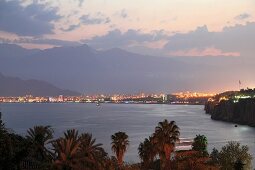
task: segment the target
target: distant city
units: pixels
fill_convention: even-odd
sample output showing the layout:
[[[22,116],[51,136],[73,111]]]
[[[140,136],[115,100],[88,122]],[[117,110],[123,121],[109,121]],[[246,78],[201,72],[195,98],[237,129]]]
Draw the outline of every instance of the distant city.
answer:
[[[203,104],[210,98],[216,95],[212,93],[206,93],[192,92],[186,91],[188,92],[181,92],[169,94],[147,94],[143,93],[135,94],[127,95],[129,94],[120,94],[106,95],[102,94],[92,95],[70,96],[58,95],[60,96],[34,96],[32,95],[18,96],[0,97],[0,103],[116,103],[133,104],[131,103],[138,104]]]

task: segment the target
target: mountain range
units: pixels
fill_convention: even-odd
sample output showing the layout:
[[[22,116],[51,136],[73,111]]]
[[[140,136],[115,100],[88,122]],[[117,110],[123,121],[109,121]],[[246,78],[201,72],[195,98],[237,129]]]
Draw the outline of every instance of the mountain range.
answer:
[[[0,83],[1,81],[0,90],[0,96],[22,96],[31,94],[35,96],[55,96],[62,95],[75,96],[80,95],[80,93],[73,91],[67,90],[63,90],[59,88],[44,81],[34,80],[23,80],[19,78],[13,77],[7,77],[0,73]]]
[[[186,59],[161,57],[137,54],[116,48],[103,51],[93,49],[85,44],[80,46],[70,47],[58,47],[42,50],[34,50],[26,49],[16,45],[10,44],[0,44],[0,72],[7,76],[18,77],[22,79],[33,79],[47,82],[61,89],[70,89],[84,94],[115,93],[157,92],[168,92],[188,90],[209,90],[229,83],[233,83],[237,79],[233,76],[236,70],[232,68],[236,59],[219,57],[213,58],[190,58]],[[229,81],[225,81],[227,76]]]

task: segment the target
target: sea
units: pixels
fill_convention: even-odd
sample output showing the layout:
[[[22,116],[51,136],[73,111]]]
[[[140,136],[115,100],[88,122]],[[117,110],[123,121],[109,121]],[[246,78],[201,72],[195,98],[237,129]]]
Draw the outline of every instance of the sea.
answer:
[[[102,143],[105,150],[111,155],[113,155],[111,148],[111,135],[119,131],[126,132],[129,137],[130,144],[125,155],[125,160],[131,163],[140,162],[137,149],[141,141],[142,142],[153,133],[157,124],[165,119],[176,122],[180,129],[180,135],[181,139],[193,139],[197,134],[205,135],[208,140],[208,149],[210,153],[213,148],[220,149],[230,141],[237,141],[244,145],[248,145],[250,153],[255,157],[255,128],[239,124],[236,128],[234,123],[212,120],[208,114],[205,114],[203,105],[178,105],[156,104],[112,104],[106,103],[98,106],[94,103],[19,103],[11,104],[3,103],[0,106],[2,114],[2,119],[5,123],[6,127],[21,135],[25,136],[28,129],[36,125],[50,125],[54,130],[54,138],[62,136],[67,129],[77,129],[81,133],[86,132],[91,133],[98,143]],[[255,162],[253,158],[253,166]]]

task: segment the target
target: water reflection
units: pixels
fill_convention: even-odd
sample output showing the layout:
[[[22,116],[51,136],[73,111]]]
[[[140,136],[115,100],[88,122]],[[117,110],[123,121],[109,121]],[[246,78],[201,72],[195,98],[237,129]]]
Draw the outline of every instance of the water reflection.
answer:
[[[2,104],[3,119],[6,123],[7,127],[11,128],[18,133],[25,134],[27,129],[35,125],[50,125],[54,128],[56,137],[60,136],[66,129],[75,128],[81,131],[91,132],[97,139],[97,141],[103,143],[106,150],[111,154],[110,145],[110,136],[117,131],[124,131],[130,136],[130,146],[127,153],[126,158],[127,161],[138,161],[137,150],[139,144],[154,131],[154,129],[158,122],[164,119],[175,120],[180,129],[181,134],[181,138],[194,138],[198,133],[207,136],[209,143],[209,151],[214,147],[219,149],[229,141],[238,141],[249,146],[250,150],[250,153],[255,154],[255,128],[242,125],[234,126],[236,124],[211,120],[209,115],[206,115],[203,110],[203,106],[165,105],[148,105],[126,104],[102,104],[100,108],[93,104]]]

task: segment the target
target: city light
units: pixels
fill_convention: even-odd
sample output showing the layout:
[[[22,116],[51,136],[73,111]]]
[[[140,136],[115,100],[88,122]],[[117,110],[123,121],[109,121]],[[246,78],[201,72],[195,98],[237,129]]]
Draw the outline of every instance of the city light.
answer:
[[[66,103],[70,102],[75,103],[94,103],[98,102],[103,103],[123,103],[127,104],[132,103],[155,104],[160,104],[164,103],[173,104],[202,104],[208,100],[210,98],[214,96],[215,95],[210,93],[186,92],[179,92],[181,93],[165,94],[161,93],[157,94],[148,94],[144,93],[132,94],[114,94],[110,95],[100,94],[91,95],[71,96],[66,96],[62,95],[56,96],[36,96],[28,95],[22,96],[0,97],[0,102],[5,103]]]

